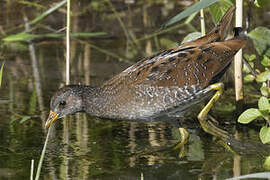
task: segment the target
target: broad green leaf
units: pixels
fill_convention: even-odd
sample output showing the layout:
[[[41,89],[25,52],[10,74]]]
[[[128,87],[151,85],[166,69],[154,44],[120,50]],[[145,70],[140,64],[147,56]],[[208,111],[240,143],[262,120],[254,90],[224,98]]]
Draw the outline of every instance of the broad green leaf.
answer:
[[[262,59],[261,64],[266,67],[269,66],[270,66],[270,58],[268,56],[264,55]]]
[[[264,27],[258,27],[252,31],[247,35],[253,40],[254,46],[256,49],[256,50],[261,56],[266,55],[269,57],[270,57],[270,30],[268,28]]]
[[[257,118],[262,116],[261,112],[257,109],[255,108],[252,108],[248,109],[241,114],[238,119],[238,122],[243,124],[247,124],[256,119],[257,119]]]
[[[256,78],[251,74],[249,74],[245,76],[244,79],[245,82],[251,82]]]
[[[202,0],[188,8],[182,12],[175,16],[162,26],[165,27],[166,27],[180,21],[181,20],[188,16],[189,16],[194,13],[199,11],[204,8],[209,6],[214,3],[218,1],[219,0]]]
[[[244,58],[248,61],[252,61],[256,59],[256,55],[254,54],[248,55],[250,54],[244,54]]]
[[[257,76],[256,81],[259,82],[264,82],[268,80],[270,75],[270,72],[268,71],[266,71],[261,73]]]
[[[3,61],[0,71],[0,88],[1,86],[2,80],[3,70],[5,61],[4,63]]]
[[[270,110],[270,105],[268,99],[266,97],[263,96],[259,99],[258,104],[259,110],[262,111]]]
[[[270,142],[270,127],[264,126],[263,126],[260,131],[260,138],[263,144],[265,144],[269,142]]]
[[[213,4],[210,7],[209,5],[210,12],[216,24],[217,23],[221,20],[222,17],[228,9],[229,7],[233,5],[233,3],[229,0],[219,0],[218,2]]]
[[[186,36],[184,38],[181,43],[181,44],[185,44],[184,43],[192,41],[197,39],[201,37],[201,33],[199,32],[193,32],[191,33],[190,33]]]
[[[263,166],[265,169],[269,171],[270,169],[270,156],[268,156],[265,160]]]
[[[32,117],[30,116],[24,116],[20,121],[21,124],[30,119]]]
[[[243,70],[242,68],[243,72],[248,73],[250,73],[251,72],[249,67],[248,67],[246,63],[243,64]],[[254,70],[254,62],[248,62],[252,69],[253,68]]]

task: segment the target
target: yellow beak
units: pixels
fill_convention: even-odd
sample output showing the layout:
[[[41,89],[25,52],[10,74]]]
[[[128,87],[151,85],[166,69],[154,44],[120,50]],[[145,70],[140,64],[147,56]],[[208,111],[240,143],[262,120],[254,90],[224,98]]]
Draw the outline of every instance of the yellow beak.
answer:
[[[56,121],[59,115],[51,110],[50,109],[50,113],[45,125],[45,128],[49,128],[53,122],[54,123]]]

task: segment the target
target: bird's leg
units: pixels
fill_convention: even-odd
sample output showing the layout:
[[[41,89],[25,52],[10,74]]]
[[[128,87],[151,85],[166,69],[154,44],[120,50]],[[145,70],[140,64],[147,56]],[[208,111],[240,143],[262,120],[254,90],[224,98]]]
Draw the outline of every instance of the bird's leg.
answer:
[[[216,92],[207,104],[201,111],[198,115],[197,117],[204,131],[215,136],[222,138],[228,139],[229,137],[228,133],[225,131],[215,126],[211,121],[207,120],[207,117],[208,113],[214,104],[221,96],[224,90],[224,84],[220,82],[210,85],[208,88],[208,90],[216,90]]]

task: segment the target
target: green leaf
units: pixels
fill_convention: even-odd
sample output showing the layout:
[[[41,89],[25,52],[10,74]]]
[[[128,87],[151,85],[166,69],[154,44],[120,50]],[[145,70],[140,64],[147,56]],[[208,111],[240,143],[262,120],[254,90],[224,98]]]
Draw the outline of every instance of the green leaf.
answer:
[[[270,72],[269,71],[265,71],[261,73],[257,76],[256,81],[259,82],[263,82],[267,81],[269,76],[270,76]]]
[[[262,95],[268,97],[270,93],[270,88],[268,88],[266,83],[264,82],[261,87],[260,90]]]
[[[24,116],[20,121],[21,124],[30,119],[32,117],[30,116]]]
[[[265,144],[269,142],[270,142],[270,127],[264,126],[263,126],[260,131],[260,138],[263,144]]]
[[[262,59],[261,64],[266,67],[269,66],[270,66],[270,58],[268,56],[264,55]]]
[[[261,7],[267,5],[269,2],[269,0],[255,0],[254,3],[257,7]]]
[[[238,122],[243,124],[247,124],[256,119],[259,117],[262,117],[262,113],[257,109],[255,108],[251,108],[249,109],[248,109],[241,114],[238,119]]]
[[[55,33],[39,34],[21,33],[17,33],[19,34],[10,35],[4,38],[3,37],[3,41],[8,42],[25,41],[27,41],[39,38],[61,38],[65,36],[65,34],[63,33]],[[80,37],[94,37],[106,35],[106,33],[104,32],[80,32],[76,33],[71,33],[70,36],[73,37],[79,38]]]
[[[216,24],[217,23],[221,20],[222,17],[228,9],[229,7],[233,5],[233,3],[229,0],[219,0],[218,2],[213,4],[210,7],[209,5],[210,12]]]
[[[1,86],[2,80],[3,70],[5,61],[4,63],[3,61],[0,71],[0,88]]]
[[[270,57],[270,30],[268,28],[264,27],[258,27],[252,31],[247,35],[253,40],[254,46],[256,49],[256,50],[261,56],[266,55],[269,57]]]
[[[250,73],[251,72],[249,67],[248,67],[246,63],[243,64],[243,70],[242,68],[243,72],[247,73]],[[254,69],[254,62],[248,62],[250,66],[250,67]]]
[[[36,38],[40,37],[37,35],[26,33],[19,33],[17,34],[8,36],[4,38],[3,37],[3,41],[7,42],[20,41],[24,41],[31,40],[35,38]]]
[[[178,14],[171,19],[166,23],[162,26],[165,27],[166,27],[180,21],[181,20],[188,16],[189,16],[194,13],[199,11],[204,8],[209,6],[214,3],[218,1],[219,0],[202,0],[188,8],[182,12]]]
[[[244,58],[248,61],[252,61],[256,59],[256,55],[254,54],[248,55],[250,54],[244,54]]]
[[[269,112],[270,108],[270,105],[268,99],[266,97],[262,96],[259,100],[258,102],[258,106],[260,111],[264,111],[268,110]]]
[[[245,76],[244,79],[245,82],[251,82],[256,78],[251,74],[249,74]]]

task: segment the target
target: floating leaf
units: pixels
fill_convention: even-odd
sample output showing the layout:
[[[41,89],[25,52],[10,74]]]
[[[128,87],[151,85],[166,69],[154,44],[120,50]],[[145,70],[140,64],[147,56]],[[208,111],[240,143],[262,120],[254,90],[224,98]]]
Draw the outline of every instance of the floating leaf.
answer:
[[[201,37],[201,33],[199,32],[194,32],[190,33],[186,36],[185,37],[182,41],[181,44],[195,40]]]
[[[239,124],[240,123],[247,124],[256,119],[257,119],[257,118],[262,116],[261,112],[257,109],[255,108],[252,108],[248,109],[241,114],[238,119]]]
[[[1,88],[2,79],[3,71],[4,63],[6,62],[3,62],[0,70],[0,86]]]
[[[219,0],[218,2],[213,4],[210,6],[209,7],[211,15],[213,18],[216,24],[217,23],[221,20],[222,17],[228,9],[229,7],[233,5],[233,3],[229,0]]]
[[[266,55],[270,57],[270,30],[268,28],[264,27],[258,27],[252,31],[247,35],[253,40],[254,46],[256,49],[256,50],[261,56]]]
[[[256,81],[259,82],[263,82],[267,81],[269,76],[270,76],[270,72],[268,71],[266,71],[261,73],[257,76]]]
[[[269,142],[270,142],[270,127],[264,126],[263,126],[260,131],[260,138],[263,144],[265,144]]]
[[[218,1],[219,0],[202,0],[204,1],[199,1],[199,2],[193,5],[182,12],[175,16],[162,26],[165,27],[166,27],[180,21],[181,20],[188,16],[189,16],[194,13],[199,11],[204,8],[209,6],[214,3]]]
[[[266,97],[262,96],[259,100],[258,102],[258,106],[260,111],[267,111],[268,110],[269,112],[270,108],[270,105],[268,99]]]

